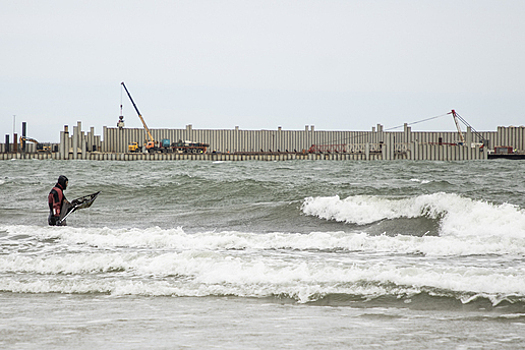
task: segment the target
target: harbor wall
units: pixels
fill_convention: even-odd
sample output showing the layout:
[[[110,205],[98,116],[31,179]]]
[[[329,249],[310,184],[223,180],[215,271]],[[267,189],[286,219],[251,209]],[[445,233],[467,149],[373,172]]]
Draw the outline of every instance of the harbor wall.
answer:
[[[242,130],[238,128],[221,130],[201,129],[193,129],[191,125],[187,125],[185,129],[150,129],[155,140],[168,139],[172,142],[188,140],[210,144],[209,152],[231,153],[248,152],[299,152],[308,151],[312,145],[345,145],[347,153],[353,153],[364,152],[366,144],[379,145],[384,142],[387,135],[391,143],[397,144],[417,142],[421,144],[456,144],[460,142],[458,132],[428,132],[424,131],[412,132],[410,127],[405,124],[404,131],[384,131],[383,126],[379,124],[370,131],[316,131],[313,126],[306,126],[304,130],[284,130],[280,127],[275,130]],[[498,127],[496,131],[492,131],[475,133],[469,128],[464,132],[465,146],[480,142],[480,135],[485,141],[485,147],[491,150],[496,146],[510,146],[517,150],[525,150],[525,127]],[[143,128],[118,128],[104,127],[101,148],[102,152],[126,153],[129,142],[137,141],[141,146],[147,139]]]
[[[46,159],[137,160],[289,160],[294,159],[317,160],[436,160],[445,161],[486,159],[495,146],[509,146],[518,151],[525,151],[525,127],[499,127],[494,131],[475,133],[469,127],[463,134],[465,142],[461,144],[458,132],[412,132],[410,126],[404,125],[403,131],[385,131],[380,123],[370,131],[323,131],[315,130],[314,126],[305,126],[305,130],[284,130],[280,127],[275,130],[242,130],[238,127],[223,130],[195,129],[190,124],[183,129],[150,129],[155,140],[168,139],[172,142],[188,140],[210,144],[206,154],[186,154],[170,153],[166,154],[128,153],[128,144],[135,141],[142,145],[146,139],[145,129],[103,127],[103,136],[96,135],[93,126],[88,132],[83,131],[81,122],[77,122],[70,134],[68,125],[61,131],[58,152],[33,154],[32,145],[26,144],[28,150],[14,157]],[[5,144],[1,144],[0,159],[11,159],[10,153],[5,153]],[[480,139],[484,139],[484,147],[481,147]],[[318,148],[310,149],[314,144]]]
[[[50,153],[0,153],[0,160],[21,159],[37,159],[41,160],[50,159],[60,160],[69,159],[98,160],[125,161],[135,161],[139,160],[150,161],[172,161],[179,160],[212,161],[275,161],[298,160],[351,160],[355,161],[376,160],[432,160],[453,161],[486,159],[487,152],[483,152],[478,147],[474,148],[462,147],[422,145],[416,143],[411,146],[411,152],[397,152],[390,148],[385,147],[383,152],[377,153],[336,154],[320,153],[256,153],[252,154],[222,153],[189,154],[167,153],[150,154],[146,153],[123,153],[89,152],[83,155],[79,151],[75,159],[70,151],[68,159],[58,152]]]

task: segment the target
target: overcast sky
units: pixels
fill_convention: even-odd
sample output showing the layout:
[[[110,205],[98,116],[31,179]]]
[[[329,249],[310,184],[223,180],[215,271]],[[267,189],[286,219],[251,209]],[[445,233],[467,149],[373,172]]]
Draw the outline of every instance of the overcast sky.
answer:
[[[303,130],[306,125],[315,125],[316,130],[367,130],[379,123],[389,128],[445,114],[453,108],[478,131],[493,131],[499,125],[525,125],[525,0],[438,0],[257,1],[200,1],[148,1],[0,0],[0,143],[13,131],[14,118],[16,131],[21,134],[21,121],[28,122],[28,135],[40,141],[58,141],[63,126],[82,121],[84,131],[93,125],[97,134],[101,134],[103,125],[116,126],[122,101],[126,127],[142,127],[126,95],[122,96],[120,82],[124,81],[150,128],[182,128],[191,123],[195,129],[231,129],[237,126],[246,130],[272,129]],[[414,125],[412,130],[453,131],[455,126],[449,115]]]

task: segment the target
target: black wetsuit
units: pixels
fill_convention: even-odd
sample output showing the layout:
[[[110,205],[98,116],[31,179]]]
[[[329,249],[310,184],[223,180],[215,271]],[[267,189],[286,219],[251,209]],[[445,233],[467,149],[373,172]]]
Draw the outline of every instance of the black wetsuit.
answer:
[[[48,196],[48,203],[50,211],[48,221],[49,225],[54,226],[58,225],[59,226],[65,225],[65,222],[59,224],[59,220],[62,208],[63,203],[66,199],[63,193],[64,187],[61,183],[57,183],[50,192]]]

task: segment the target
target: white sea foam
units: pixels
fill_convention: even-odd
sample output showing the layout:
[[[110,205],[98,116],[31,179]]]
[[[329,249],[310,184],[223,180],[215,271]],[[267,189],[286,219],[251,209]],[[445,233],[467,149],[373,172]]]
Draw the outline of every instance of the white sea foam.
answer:
[[[411,179],[409,179],[411,180],[409,181],[416,182],[423,184],[427,184],[431,182],[430,180],[422,180],[415,178]]]
[[[153,228],[145,229],[74,228],[70,227],[54,228],[25,226],[0,227],[0,231],[8,232],[8,236],[3,238],[18,237],[9,241],[9,247],[14,251],[45,241],[56,241],[51,249],[63,251],[88,252],[102,249],[107,252],[114,252],[125,249],[132,252],[142,249],[154,250],[158,252],[180,252],[192,250],[212,252],[217,251],[269,251],[274,250],[307,251],[311,250],[401,254],[420,254],[432,256],[465,256],[487,254],[521,256],[525,250],[525,236],[499,234],[488,236],[473,234],[434,236],[425,236],[421,237],[405,235],[390,236],[386,235],[373,236],[360,232],[314,232],[307,234],[275,232],[263,234],[232,231],[186,234],[182,228],[170,229]],[[15,253],[8,251],[4,248],[6,254]]]
[[[51,255],[43,257],[0,257],[0,271],[11,276],[0,279],[0,290],[16,292],[109,293],[115,295],[166,295],[189,296],[223,295],[254,296],[287,295],[301,301],[308,301],[327,294],[339,293],[372,297],[383,295],[405,295],[416,294],[424,290],[443,290],[472,296],[479,295],[496,299],[505,296],[525,297],[525,271],[520,267],[502,269],[462,266],[417,265],[377,263],[347,259],[309,259],[299,254],[286,258],[268,254],[241,254],[214,252],[187,251],[180,253],[111,253]]]
[[[427,194],[409,198],[397,199],[378,196],[353,196],[343,199],[338,196],[326,197],[309,197],[304,200],[302,210],[304,214],[318,217],[323,219],[363,225],[387,219],[426,217],[432,219],[441,219],[441,235],[474,236],[501,236],[521,238],[525,238],[525,212],[516,206],[509,204],[498,205],[462,197],[456,194],[444,193]]]
[[[373,236],[357,232],[313,232],[309,234],[295,234],[278,232],[263,234],[231,231],[188,234],[181,228],[166,230],[158,228],[140,229],[79,228],[67,227],[53,228],[21,226],[0,227],[4,249],[13,249],[0,256],[0,290],[13,292],[108,293],[114,295],[165,295],[188,296],[222,295],[255,296],[286,295],[304,302],[329,294],[339,293],[369,297],[384,295],[410,295],[425,291],[455,293],[467,302],[476,296],[488,297],[495,303],[509,296],[525,298],[525,268],[515,261],[522,261],[525,248],[525,238],[497,235],[488,237],[455,235],[418,237],[412,236]]]

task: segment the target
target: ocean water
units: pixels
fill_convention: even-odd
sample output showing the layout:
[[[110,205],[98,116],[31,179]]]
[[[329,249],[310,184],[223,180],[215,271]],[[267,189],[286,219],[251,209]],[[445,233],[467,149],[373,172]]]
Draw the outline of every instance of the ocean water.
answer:
[[[0,339],[1,349],[377,349],[523,349],[525,342],[525,162],[516,161],[442,162],[347,162],[315,161],[260,162],[142,162],[13,160],[0,162]],[[47,227],[47,195],[61,173],[69,177],[68,200],[101,190],[93,207],[72,213],[66,227]]]

